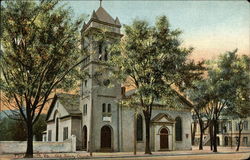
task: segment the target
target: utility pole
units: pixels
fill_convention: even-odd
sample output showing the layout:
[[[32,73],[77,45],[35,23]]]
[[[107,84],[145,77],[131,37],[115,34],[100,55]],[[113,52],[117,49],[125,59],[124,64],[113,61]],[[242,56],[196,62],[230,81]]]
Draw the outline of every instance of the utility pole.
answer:
[[[232,142],[233,139],[232,135],[232,131],[233,125],[231,120],[231,149],[233,147]]]
[[[137,118],[136,111],[135,109],[134,116],[134,155],[136,155],[137,151]]]

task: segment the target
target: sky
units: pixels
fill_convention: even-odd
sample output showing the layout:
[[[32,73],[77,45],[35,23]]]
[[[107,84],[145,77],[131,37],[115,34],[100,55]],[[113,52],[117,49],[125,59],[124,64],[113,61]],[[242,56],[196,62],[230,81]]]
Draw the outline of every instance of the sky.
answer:
[[[192,58],[199,59],[212,59],[217,57],[218,55],[238,48],[238,53],[250,55],[250,3],[245,0],[239,0],[231,1],[227,0],[221,1],[168,1],[152,1],[154,0],[143,1],[107,0],[102,0],[102,6],[113,18],[118,17],[122,24],[131,24],[135,18],[146,20],[152,25],[154,24],[156,17],[163,15],[167,15],[172,29],[179,29],[183,31],[181,38],[185,47],[194,47],[194,51],[191,56]],[[77,17],[84,14],[89,16],[95,10],[97,10],[100,4],[98,0],[82,0],[74,1],[64,1],[72,8],[75,15]]]

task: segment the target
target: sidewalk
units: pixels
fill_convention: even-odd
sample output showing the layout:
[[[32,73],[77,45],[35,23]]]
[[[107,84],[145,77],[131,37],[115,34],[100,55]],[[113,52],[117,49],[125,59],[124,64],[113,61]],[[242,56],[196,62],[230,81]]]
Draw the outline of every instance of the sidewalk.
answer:
[[[212,160],[219,159],[217,160],[226,159],[245,159],[249,157],[250,155],[250,147],[241,147],[239,152],[235,152],[235,148],[227,147],[218,147],[218,152],[214,153],[210,151],[209,147],[205,146],[203,150],[199,151],[197,147],[193,147],[193,150],[177,151],[173,151],[155,152],[154,151],[152,155],[146,155],[142,152],[138,152],[135,156],[132,152],[120,152],[106,153],[94,152],[92,157],[89,156],[89,153],[83,151],[79,151],[75,153],[54,153],[38,154],[34,154],[34,159],[214,159]],[[2,160],[13,159],[22,159],[23,155],[20,155],[7,154],[3,155],[0,155],[0,159]]]

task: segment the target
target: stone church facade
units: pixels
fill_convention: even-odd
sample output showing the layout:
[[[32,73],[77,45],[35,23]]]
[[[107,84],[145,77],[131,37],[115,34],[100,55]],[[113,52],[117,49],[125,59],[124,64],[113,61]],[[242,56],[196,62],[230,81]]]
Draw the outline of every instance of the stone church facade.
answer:
[[[89,78],[82,80],[79,95],[61,94],[57,94],[54,98],[47,115],[47,120],[46,141],[63,141],[69,139],[71,135],[76,135],[77,149],[90,151],[133,151],[135,146],[138,151],[143,151],[145,147],[145,143],[146,137],[144,119],[142,112],[138,109],[122,104],[126,99],[133,95],[134,90],[126,91],[118,84],[109,79],[109,73],[103,72],[97,80],[97,74],[103,66],[102,62],[108,60],[107,46],[120,40],[123,35],[120,33],[121,25],[118,18],[114,19],[110,16],[104,8],[100,6],[97,11],[93,11],[92,15],[88,23],[83,25],[82,34],[82,48],[91,52],[90,56],[86,56],[85,60],[82,66],[83,71],[88,72]],[[191,114],[189,102],[184,100],[184,98],[179,98],[178,103],[182,109],[177,111],[167,109],[164,106],[155,104],[152,111],[152,115],[150,133],[150,144],[152,151],[167,150],[187,150],[191,149]],[[106,36],[105,41],[97,41],[96,37],[104,28]],[[115,84],[108,88],[109,83]]]

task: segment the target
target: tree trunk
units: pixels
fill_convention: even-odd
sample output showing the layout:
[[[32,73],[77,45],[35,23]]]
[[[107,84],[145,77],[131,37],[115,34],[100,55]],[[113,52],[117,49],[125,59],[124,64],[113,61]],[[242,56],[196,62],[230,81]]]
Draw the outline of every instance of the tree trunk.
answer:
[[[238,123],[239,127],[239,130],[238,139],[236,151],[239,151],[239,149],[241,141],[241,135],[243,127],[242,129],[241,124],[241,120],[239,124]]]
[[[146,133],[146,139],[145,150],[145,154],[153,154],[151,153],[150,144],[150,116],[149,115],[144,113],[145,119]]]
[[[33,158],[33,130],[32,121],[27,121],[29,122],[25,124],[27,124],[28,135],[27,140],[27,149],[25,154],[25,158]]]
[[[192,145],[194,145],[195,137],[196,130],[197,128],[197,122],[195,120],[194,125],[192,129]]]
[[[212,152],[213,148],[213,123],[211,123],[209,127],[210,143],[210,149]]]
[[[213,152],[217,152],[217,129],[218,131],[217,123],[218,123],[216,119],[214,119],[213,122],[213,127],[214,125],[213,130],[214,128],[213,133]]]
[[[203,124],[202,120],[199,120],[200,130],[200,137],[199,146],[199,150],[203,150],[203,132],[204,132],[203,128]]]

